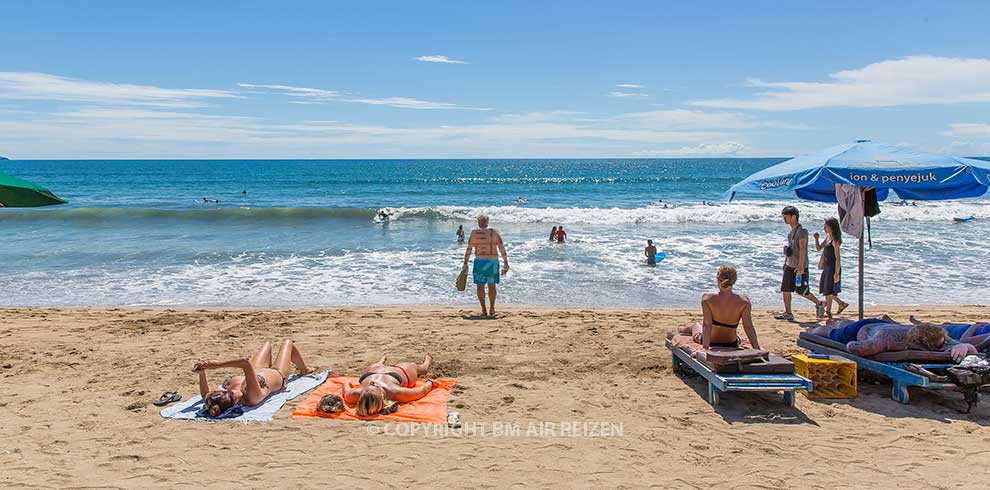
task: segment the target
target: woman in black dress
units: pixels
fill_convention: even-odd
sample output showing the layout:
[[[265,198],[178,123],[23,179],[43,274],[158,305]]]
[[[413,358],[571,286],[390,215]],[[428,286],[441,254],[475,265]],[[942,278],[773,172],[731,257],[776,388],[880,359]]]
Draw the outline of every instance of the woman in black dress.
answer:
[[[849,305],[837,296],[841,291],[841,265],[840,248],[842,239],[839,221],[835,218],[827,218],[824,223],[824,229],[827,235],[825,241],[821,243],[819,233],[814,233],[815,245],[817,250],[822,252],[822,258],[820,262],[821,273],[820,284],[820,294],[825,295],[826,313],[829,318],[833,317],[832,308],[833,299],[839,306],[834,315],[840,315]]]

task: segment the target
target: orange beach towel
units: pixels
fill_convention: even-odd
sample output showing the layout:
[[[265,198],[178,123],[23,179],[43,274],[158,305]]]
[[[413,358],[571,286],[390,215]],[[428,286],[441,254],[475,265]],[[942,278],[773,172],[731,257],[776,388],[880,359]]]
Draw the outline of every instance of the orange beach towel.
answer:
[[[452,379],[440,379],[436,380],[438,387],[434,389],[423,398],[413,402],[400,404],[396,412],[388,415],[363,418],[356,415],[353,407],[345,405],[345,410],[338,414],[331,414],[315,411],[320,398],[327,394],[336,394],[342,396],[342,384],[348,382],[354,385],[358,384],[358,378],[337,376],[329,378],[320,386],[309,395],[307,399],[298,405],[292,414],[293,418],[308,417],[319,417],[346,420],[377,420],[407,422],[446,423],[448,414],[447,399],[456,380]],[[425,384],[426,380],[418,379],[415,386]]]

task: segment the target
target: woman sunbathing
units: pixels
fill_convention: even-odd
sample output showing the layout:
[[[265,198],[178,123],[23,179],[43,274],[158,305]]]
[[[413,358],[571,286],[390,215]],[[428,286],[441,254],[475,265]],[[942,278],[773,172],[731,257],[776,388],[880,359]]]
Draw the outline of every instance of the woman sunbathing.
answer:
[[[740,322],[746,332],[746,336],[753,348],[760,349],[759,343],[751,315],[751,305],[748,297],[735,294],[732,288],[737,279],[736,269],[731,266],[722,266],[717,271],[716,278],[719,289],[718,293],[705,293],[702,297],[703,319],[701,323],[690,324],[680,328],[679,333],[693,336],[695,342],[703,345],[704,351],[714,347],[739,347],[740,341],[737,332]]]
[[[271,343],[266,341],[252,358],[242,358],[225,361],[201,360],[194,364],[193,371],[199,373],[200,392],[204,402],[204,408],[207,414],[212,417],[218,416],[237,403],[247,406],[254,406],[259,404],[271,393],[281,390],[290,372],[290,363],[295,366],[302,375],[310,372],[292,340],[286,339],[282,342],[273,367],[271,360]],[[218,389],[211,390],[206,377],[207,369],[236,368],[243,370],[244,375],[233,376],[226,378]]]
[[[848,351],[854,355],[866,357],[885,352],[909,350],[921,350],[950,352],[953,359],[958,362],[968,355],[977,353],[975,347],[967,343],[960,343],[948,337],[946,331],[940,326],[932,324],[906,325],[899,324],[889,317],[885,316],[878,319],[866,319],[854,322],[838,321],[825,326],[813,327],[808,332],[812,334],[827,337],[834,341],[845,344]]]
[[[346,383],[343,386],[344,401],[350,405],[356,404],[356,414],[361,417],[373,416],[384,411],[394,411],[395,404],[415,401],[427,395],[437,385],[431,379],[419,387],[415,387],[416,381],[420,374],[427,372],[432,361],[431,355],[427,353],[422,364],[404,362],[387,366],[387,356],[383,356],[377,363],[369,365],[359,379],[360,387],[354,389]]]
[[[949,337],[955,340],[973,345],[978,346],[990,339],[990,323],[985,322],[981,322],[970,324],[946,323],[936,324],[944,329]],[[909,319],[913,325],[929,324],[919,320],[912,315]]]

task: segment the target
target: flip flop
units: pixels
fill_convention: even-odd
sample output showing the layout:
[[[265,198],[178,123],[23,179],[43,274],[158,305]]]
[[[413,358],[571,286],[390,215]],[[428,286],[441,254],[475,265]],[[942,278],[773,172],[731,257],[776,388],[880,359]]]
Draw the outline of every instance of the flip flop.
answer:
[[[160,396],[158,400],[153,402],[154,406],[164,406],[181,400],[182,398],[177,392],[169,391],[164,393]]]
[[[836,310],[835,314],[836,316],[841,314],[849,305],[849,303],[845,303],[845,304],[840,305],[838,309]]]

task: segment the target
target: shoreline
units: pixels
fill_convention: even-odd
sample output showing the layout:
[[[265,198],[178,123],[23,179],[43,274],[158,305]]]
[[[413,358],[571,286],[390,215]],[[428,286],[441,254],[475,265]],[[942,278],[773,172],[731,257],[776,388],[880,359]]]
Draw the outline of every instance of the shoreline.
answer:
[[[903,406],[890,399],[890,385],[861,378],[858,397],[850,400],[798,399],[796,409],[786,408],[778,395],[731,393],[714,409],[706,403],[700,378],[674,376],[661,336],[668,329],[701,318],[697,308],[560,308],[505,306],[500,319],[476,321],[464,318],[478,308],[402,306],[325,308],[0,308],[0,374],[4,395],[0,403],[0,464],[9,470],[0,475],[0,487],[118,486],[123,488],[244,487],[311,487],[330,477],[333,486],[385,488],[400,480],[409,486],[492,487],[523,485],[550,488],[569,480],[574,486],[636,488],[649,484],[669,488],[737,486],[836,488],[874,488],[972,485],[970,475],[945,471],[945,464],[977,464],[990,443],[978,433],[990,424],[990,406],[980,405],[967,415],[959,393],[912,391],[912,404]],[[433,374],[459,380],[447,406],[459,412],[464,427],[483,428],[480,433],[415,432],[402,424],[290,419],[291,410],[306,397],[291,400],[267,423],[162,421],[151,401],[164,391],[177,390],[186,398],[198,391],[191,365],[196,359],[247,356],[264,340],[293,337],[311,366],[353,375],[386,351],[397,361],[433,353]],[[770,308],[755,308],[753,318],[766,349],[785,356],[803,352],[794,343],[802,324],[772,320]],[[868,314],[888,313],[901,320],[912,314],[939,320],[988,319],[990,307],[985,306],[869,307]],[[520,433],[496,433],[495,425],[519,424]],[[799,309],[798,320],[812,320],[813,312]],[[210,373],[211,383],[219,383],[225,372]],[[376,471],[362,471],[373,460]]]

